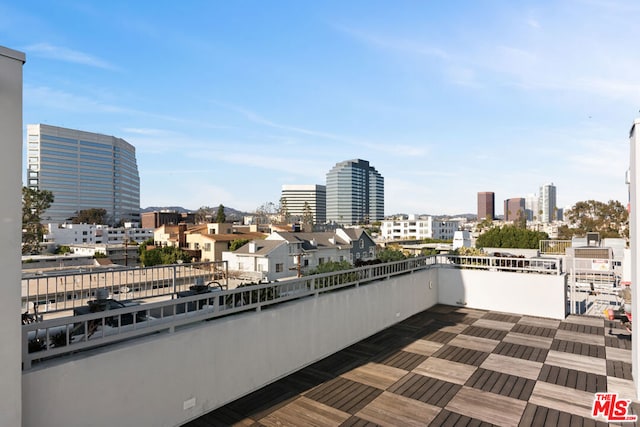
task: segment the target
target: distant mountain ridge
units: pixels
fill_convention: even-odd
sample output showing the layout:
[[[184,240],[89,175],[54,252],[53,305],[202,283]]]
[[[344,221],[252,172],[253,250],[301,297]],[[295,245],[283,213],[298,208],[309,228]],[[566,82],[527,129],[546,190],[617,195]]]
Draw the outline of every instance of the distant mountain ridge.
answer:
[[[188,209],[181,206],[149,206],[151,207],[142,208],[140,212],[142,213],[160,211],[175,211],[181,213],[194,213],[199,209]],[[247,213],[225,206],[224,209],[225,215],[230,218],[235,217],[239,218],[247,214]],[[217,205],[213,207],[213,212],[215,213],[218,207]]]

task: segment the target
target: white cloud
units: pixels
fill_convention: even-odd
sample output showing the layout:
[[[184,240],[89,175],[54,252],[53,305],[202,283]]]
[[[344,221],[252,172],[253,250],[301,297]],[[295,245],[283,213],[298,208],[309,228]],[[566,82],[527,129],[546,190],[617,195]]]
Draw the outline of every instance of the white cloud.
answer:
[[[85,53],[60,46],[56,46],[48,43],[43,42],[27,46],[25,49],[28,54],[61,61],[85,65],[105,69],[114,70],[118,69],[114,65],[101,59]]]

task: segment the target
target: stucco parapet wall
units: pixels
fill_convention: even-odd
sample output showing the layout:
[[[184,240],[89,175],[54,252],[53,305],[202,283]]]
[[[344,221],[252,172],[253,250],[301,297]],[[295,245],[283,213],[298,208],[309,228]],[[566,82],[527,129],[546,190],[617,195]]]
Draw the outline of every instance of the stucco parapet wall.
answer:
[[[1,46],[0,47],[0,56],[8,57],[9,58],[23,62],[23,63],[26,62],[26,57],[25,53],[11,49]]]

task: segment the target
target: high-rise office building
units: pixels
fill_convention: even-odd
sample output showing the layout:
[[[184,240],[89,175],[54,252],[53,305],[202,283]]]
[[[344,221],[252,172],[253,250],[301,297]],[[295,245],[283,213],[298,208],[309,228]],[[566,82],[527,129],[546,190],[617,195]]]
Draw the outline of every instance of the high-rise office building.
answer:
[[[504,221],[513,221],[513,222],[521,220],[524,217],[526,220],[525,207],[525,198],[511,198],[504,201]]]
[[[478,221],[482,221],[488,219],[493,220],[495,217],[495,196],[494,192],[478,192]]]
[[[27,186],[41,190],[50,190],[54,196],[54,202],[42,217],[48,222],[64,222],[76,215],[78,211],[94,208],[106,209],[107,221],[114,224],[123,221],[140,222],[140,183],[134,146],[122,139],[112,136],[40,124],[27,125]]]
[[[525,212],[527,220],[530,221],[538,220],[538,196],[535,194],[528,194],[525,199]]]
[[[345,225],[357,224],[363,222],[378,221],[384,219],[384,179],[380,173],[365,160],[353,159],[337,163],[327,174],[326,197],[326,206],[327,220]]]
[[[539,196],[539,200],[538,204],[539,214],[541,222],[546,223],[554,222],[557,218],[556,191],[556,187],[551,183],[549,184],[545,184],[540,187]]]
[[[287,210],[290,216],[301,220],[305,213],[305,205],[308,205],[312,214],[314,219],[314,223],[323,224],[326,222],[326,186],[322,185],[283,185],[281,195],[281,203],[286,203]]]

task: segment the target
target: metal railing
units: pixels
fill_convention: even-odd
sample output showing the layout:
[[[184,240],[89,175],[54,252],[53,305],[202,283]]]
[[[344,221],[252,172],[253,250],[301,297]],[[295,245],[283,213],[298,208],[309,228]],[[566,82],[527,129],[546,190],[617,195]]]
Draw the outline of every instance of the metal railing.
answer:
[[[86,305],[89,300],[95,299],[97,289],[107,289],[112,298],[118,300],[136,300],[147,298],[172,295],[181,290],[185,290],[197,280],[206,282],[217,281],[226,286],[228,274],[226,261],[165,265],[142,268],[96,269],[89,271],[68,274],[52,273],[23,277],[21,282],[22,292],[22,312],[32,312],[34,304],[39,314],[66,311]]]
[[[440,260],[439,264],[457,268],[470,269],[477,269],[493,271],[513,272],[547,274],[560,275],[563,271],[563,261],[561,257],[547,258],[530,258],[508,257],[465,256],[449,255],[439,255]]]
[[[78,311],[79,315],[54,318],[22,325],[23,370],[29,370],[34,362],[42,361],[83,350],[161,332],[173,332],[181,326],[241,312],[266,309],[273,305],[335,291],[348,287],[354,287],[400,275],[439,266],[454,268],[478,268],[490,270],[530,272],[560,274],[558,264],[552,269],[535,269],[531,266],[519,265],[525,260],[517,258],[465,257],[446,255],[410,258],[404,260],[315,275],[272,283],[239,287],[234,289],[212,288],[203,293],[157,302],[141,304],[129,301],[128,305],[113,309],[85,314],[88,310]]]

